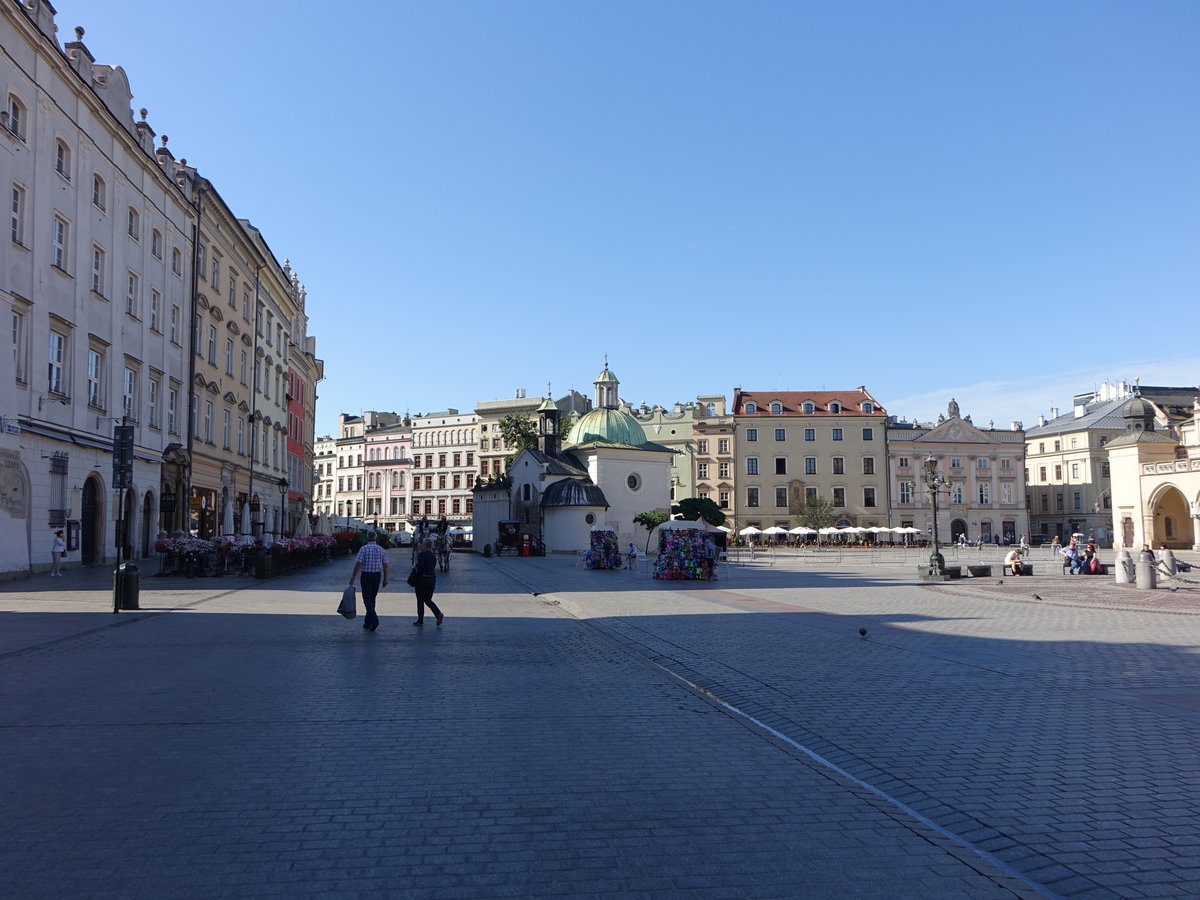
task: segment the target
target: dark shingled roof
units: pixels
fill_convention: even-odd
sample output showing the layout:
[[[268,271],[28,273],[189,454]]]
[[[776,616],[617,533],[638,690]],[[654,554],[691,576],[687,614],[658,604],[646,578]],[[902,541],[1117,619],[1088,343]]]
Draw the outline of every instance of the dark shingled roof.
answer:
[[[607,508],[609,504],[599,486],[576,478],[566,478],[549,484],[542,495],[540,503],[541,507],[561,507],[582,506]]]

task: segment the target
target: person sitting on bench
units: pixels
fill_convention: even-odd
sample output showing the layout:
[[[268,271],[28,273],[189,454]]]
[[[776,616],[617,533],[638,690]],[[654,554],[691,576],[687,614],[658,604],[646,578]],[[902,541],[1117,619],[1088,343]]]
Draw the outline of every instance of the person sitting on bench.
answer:
[[[1005,558],[1004,562],[1006,569],[1009,569],[1014,576],[1019,576],[1023,575],[1024,564],[1020,548],[1016,547],[1008,552]]]

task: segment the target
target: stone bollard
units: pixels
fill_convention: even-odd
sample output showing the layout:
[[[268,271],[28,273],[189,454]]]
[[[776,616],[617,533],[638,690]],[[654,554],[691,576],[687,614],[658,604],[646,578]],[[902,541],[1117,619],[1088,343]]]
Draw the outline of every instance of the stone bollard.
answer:
[[[1115,583],[1122,584],[1134,583],[1136,575],[1134,563],[1128,549],[1123,548],[1118,551],[1115,566]]]
[[[1148,551],[1141,551],[1136,567],[1136,588],[1140,590],[1152,590],[1156,588],[1156,579],[1155,564],[1152,553]]]
[[[1163,548],[1162,553],[1162,563],[1167,572],[1174,576],[1178,571],[1178,566],[1177,561],[1172,551],[1168,548]]]

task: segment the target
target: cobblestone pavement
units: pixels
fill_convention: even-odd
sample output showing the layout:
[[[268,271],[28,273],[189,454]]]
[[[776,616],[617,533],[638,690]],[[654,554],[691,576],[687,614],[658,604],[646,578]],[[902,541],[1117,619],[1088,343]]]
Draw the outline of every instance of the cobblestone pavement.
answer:
[[[398,577],[381,598],[382,628],[373,635],[333,614],[350,562],[275,579],[143,579],[142,610],[111,614],[110,574],[98,569],[0,584],[0,697],[6,762],[0,778],[0,893],[15,897],[407,896],[879,897],[1188,896],[1200,893],[1200,826],[1193,815],[1200,786],[1200,703],[1193,656],[1200,637],[1200,591],[1134,592],[1095,578],[1052,576],[917,586],[908,565],[810,557],[724,569],[718,583],[659,583],[643,572],[589,572],[562,558],[490,560],[458,554],[438,593],[446,625],[412,628],[412,596]]]

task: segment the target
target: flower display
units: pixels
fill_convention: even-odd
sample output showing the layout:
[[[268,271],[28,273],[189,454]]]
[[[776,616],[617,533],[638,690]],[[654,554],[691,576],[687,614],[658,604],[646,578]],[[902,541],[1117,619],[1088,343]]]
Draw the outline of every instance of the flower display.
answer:
[[[621,567],[621,556],[615,531],[610,530],[591,531],[590,549],[584,554],[585,566],[590,569],[614,569]]]
[[[653,578],[657,580],[683,580],[704,579],[706,575],[704,565],[704,532],[697,529],[663,530],[660,553],[654,567]]]

